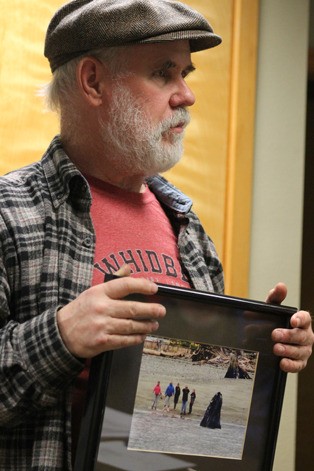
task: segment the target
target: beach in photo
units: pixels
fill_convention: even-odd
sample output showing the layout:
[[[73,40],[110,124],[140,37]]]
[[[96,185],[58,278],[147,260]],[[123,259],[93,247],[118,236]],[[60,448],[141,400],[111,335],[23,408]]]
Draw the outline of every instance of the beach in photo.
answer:
[[[216,457],[234,459],[241,459],[243,450],[252,397],[258,357],[258,353],[220,346],[199,344],[183,340],[155,337],[150,337],[146,340],[143,353],[128,445],[128,450]],[[179,386],[180,392],[179,398],[175,398],[175,391]],[[169,397],[166,393],[173,389],[173,393]]]

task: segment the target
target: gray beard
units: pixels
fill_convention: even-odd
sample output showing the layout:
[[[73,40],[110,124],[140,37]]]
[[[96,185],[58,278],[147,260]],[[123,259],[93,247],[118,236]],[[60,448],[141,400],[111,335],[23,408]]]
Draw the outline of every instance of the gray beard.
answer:
[[[154,126],[144,112],[140,103],[133,97],[128,88],[118,84],[114,89],[108,122],[99,119],[100,131],[105,153],[112,156],[112,164],[120,174],[150,176],[166,171],[171,168],[181,159],[183,152],[183,133],[169,133],[169,129],[181,123],[189,124],[190,118],[188,111],[184,108],[180,108],[173,111],[172,117]],[[167,133],[167,140],[163,139]]]

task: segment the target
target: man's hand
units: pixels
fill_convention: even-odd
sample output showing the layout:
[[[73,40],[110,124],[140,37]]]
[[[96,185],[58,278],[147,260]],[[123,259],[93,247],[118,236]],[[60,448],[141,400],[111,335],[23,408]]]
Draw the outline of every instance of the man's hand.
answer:
[[[275,329],[272,333],[272,339],[275,343],[273,350],[277,356],[283,357],[280,362],[281,369],[286,372],[299,372],[305,367],[312,352],[312,347],[314,340],[314,336],[312,328],[312,321],[309,312],[305,311],[297,311],[291,318],[291,329]],[[278,283],[269,293],[266,302],[276,304],[280,304],[285,298],[287,294],[287,287],[282,283]]]
[[[120,279],[116,279],[90,288],[83,292],[73,301],[59,310],[57,314],[57,321],[61,337],[65,345],[74,356],[85,358],[91,358],[104,351],[137,345],[143,342],[147,334],[154,332],[158,327],[158,319],[163,318],[166,312],[164,306],[158,304],[123,300],[129,294],[136,293],[151,295],[157,292],[157,285],[146,279],[138,279],[126,276]]]

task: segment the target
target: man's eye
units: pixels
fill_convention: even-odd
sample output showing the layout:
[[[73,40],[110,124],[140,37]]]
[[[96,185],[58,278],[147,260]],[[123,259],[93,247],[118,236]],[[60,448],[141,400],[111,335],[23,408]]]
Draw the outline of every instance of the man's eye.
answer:
[[[168,70],[161,69],[159,70],[154,72],[154,76],[156,77],[165,79],[169,77],[169,73]]]

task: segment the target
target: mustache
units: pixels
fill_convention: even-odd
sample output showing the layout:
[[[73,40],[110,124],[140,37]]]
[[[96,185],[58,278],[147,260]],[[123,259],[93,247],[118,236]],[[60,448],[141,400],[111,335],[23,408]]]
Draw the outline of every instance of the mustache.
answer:
[[[161,132],[163,133],[167,131],[171,128],[180,125],[184,127],[185,127],[189,124],[190,120],[190,113],[184,108],[179,108],[181,109],[174,110],[173,115],[170,117],[165,119],[161,124]]]

